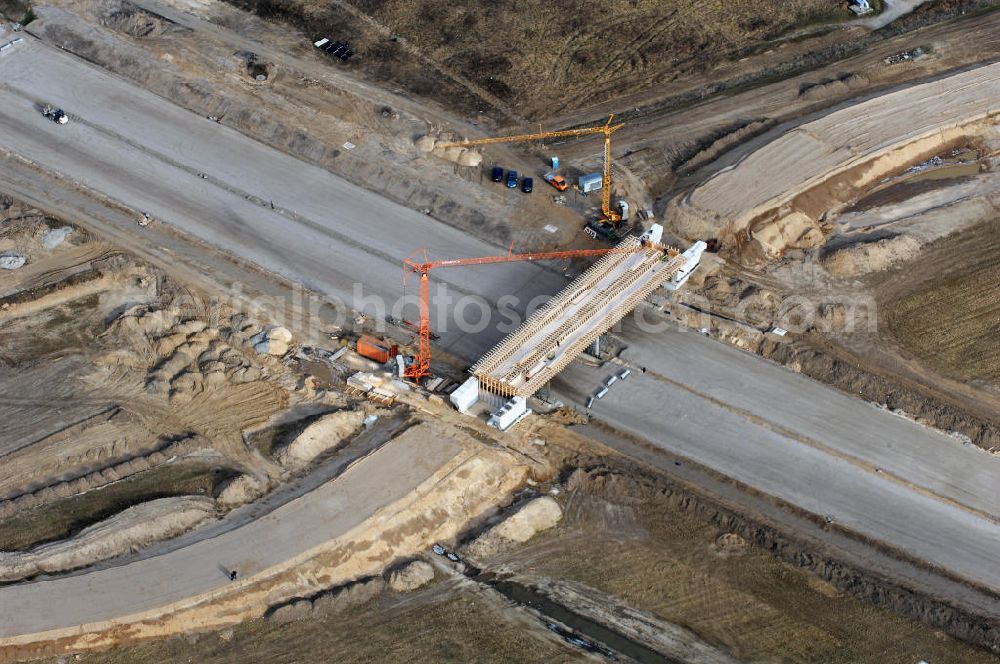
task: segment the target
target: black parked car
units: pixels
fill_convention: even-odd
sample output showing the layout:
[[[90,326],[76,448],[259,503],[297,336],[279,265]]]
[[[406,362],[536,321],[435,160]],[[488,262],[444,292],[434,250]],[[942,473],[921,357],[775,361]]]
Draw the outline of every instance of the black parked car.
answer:
[[[491,177],[492,182],[502,182],[503,178],[504,169],[500,166],[496,166],[492,168]]]
[[[533,189],[533,177],[525,177],[522,182],[522,191],[525,193],[531,193]]]

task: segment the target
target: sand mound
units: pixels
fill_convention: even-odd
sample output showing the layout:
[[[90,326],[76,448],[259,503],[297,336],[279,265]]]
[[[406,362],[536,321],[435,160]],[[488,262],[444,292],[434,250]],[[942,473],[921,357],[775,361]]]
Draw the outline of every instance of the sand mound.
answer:
[[[130,508],[106,520],[88,527],[72,538],[44,545],[25,552],[0,552],[0,581],[13,581],[43,573],[59,572],[82,567],[140,549],[157,541],[174,537],[192,528],[214,514],[215,504],[211,498],[198,496],[183,496],[153,500]]]
[[[474,150],[458,146],[442,147],[442,144],[453,140],[448,138],[425,135],[415,140],[415,146],[422,152],[429,153],[462,166],[477,167],[482,163],[482,154]]]
[[[716,553],[724,557],[728,556],[737,555],[746,552],[749,548],[749,543],[743,538],[735,533],[724,533],[717,538],[714,543],[714,549]]]
[[[277,460],[284,466],[295,468],[303,467],[321,454],[340,445],[361,426],[365,415],[364,411],[350,411],[344,410],[325,415],[305,428],[293,441],[276,453]]]
[[[67,226],[56,229],[48,229],[43,236],[42,243],[43,248],[51,250],[63,243],[68,236],[74,231],[73,227]]]
[[[261,332],[251,337],[250,342],[258,354],[267,354],[275,356],[281,356],[288,352],[292,339],[290,331],[283,327],[278,326]]]
[[[385,580],[379,575],[332,588],[316,595],[311,599],[299,598],[271,608],[264,614],[264,620],[278,624],[285,624],[306,619],[312,615],[323,617],[339,614],[347,609],[367,602],[381,594],[386,585]]]
[[[334,615],[354,606],[358,606],[378,596],[385,589],[385,580],[379,576],[362,580],[358,582],[335,588],[320,594],[314,598],[312,605],[314,613],[319,616],[325,616]]]
[[[823,99],[864,87],[868,85],[869,80],[866,76],[853,73],[839,79],[810,86],[800,93],[800,98],[808,101]]]
[[[278,607],[268,612],[265,617],[266,621],[279,625],[284,625],[309,618],[313,609],[313,605],[311,601],[303,599],[291,602]]]
[[[753,230],[753,237],[761,246],[767,255],[772,258],[780,256],[787,248],[814,248],[823,242],[823,235],[816,224],[806,215],[800,212],[793,212]]]
[[[389,586],[393,591],[400,592],[406,592],[414,590],[433,580],[434,576],[434,569],[430,564],[424,561],[414,561],[391,572],[389,579]]]
[[[885,270],[898,263],[913,258],[919,251],[921,246],[919,242],[911,237],[901,235],[872,242],[856,244],[833,252],[822,259],[824,267],[834,276],[847,278]]]
[[[515,513],[474,540],[468,547],[469,554],[474,557],[489,557],[507,548],[513,543],[524,543],[537,533],[555,526],[562,517],[561,507],[551,496],[545,496],[530,501]]]
[[[457,163],[462,166],[477,167],[482,163],[482,154],[472,150],[464,150],[458,158]]]
[[[244,474],[238,476],[227,482],[217,496],[217,502],[221,507],[230,508],[251,502],[263,494],[266,488],[263,482],[252,476]]]
[[[438,140],[432,136],[426,135],[416,139],[415,145],[418,149],[424,152],[429,152],[433,151]]]

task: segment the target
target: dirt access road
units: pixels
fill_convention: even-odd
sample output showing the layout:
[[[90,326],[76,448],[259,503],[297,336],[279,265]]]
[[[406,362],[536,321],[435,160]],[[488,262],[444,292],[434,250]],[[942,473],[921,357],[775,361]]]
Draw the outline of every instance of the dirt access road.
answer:
[[[431,257],[444,258],[495,255],[503,251],[425,216],[254,141],[233,130],[197,116],[29,37],[0,61],[5,83],[0,88],[0,126],[4,135],[1,147],[135,210],[142,210],[186,233],[350,307],[375,315],[390,312],[401,294],[402,260],[418,247],[426,247]],[[435,274],[432,297],[481,296],[494,308],[501,294],[524,294],[520,309],[534,296],[555,293],[565,281],[559,274],[538,266],[499,266],[482,269],[454,269]],[[453,313],[451,320],[431,320],[443,347],[460,356],[473,357],[508,331],[492,325],[464,333],[453,315],[463,309],[443,300],[434,310]],[[66,108],[72,120],[60,126],[44,118],[37,108],[43,102]],[[478,305],[465,312],[470,323],[478,322]]]
[[[756,150],[733,166],[714,175],[685,196],[678,206],[685,212],[702,218],[705,232],[715,235],[724,224],[740,230],[767,213],[780,214],[779,208],[790,203],[803,192],[851,169],[871,168],[854,176],[848,182],[856,187],[867,186],[913,160],[916,156],[960,138],[968,125],[988,122],[998,111],[997,99],[1000,94],[1000,64],[992,64],[893,92],[840,109],[793,129]]]

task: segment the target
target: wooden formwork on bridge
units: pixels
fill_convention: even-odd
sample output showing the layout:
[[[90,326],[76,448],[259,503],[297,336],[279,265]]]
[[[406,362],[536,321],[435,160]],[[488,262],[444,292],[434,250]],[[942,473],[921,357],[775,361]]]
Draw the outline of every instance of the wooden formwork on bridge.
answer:
[[[665,253],[660,249],[651,246],[643,251],[608,254],[581,275],[477,362],[470,371],[478,377],[482,391],[508,398],[515,396],[529,397],[543,386],[600,336],[616,324],[658,287],[684,266],[685,260],[676,250],[670,249]],[[638,239],[630,236],[618,246],[641,246]]]

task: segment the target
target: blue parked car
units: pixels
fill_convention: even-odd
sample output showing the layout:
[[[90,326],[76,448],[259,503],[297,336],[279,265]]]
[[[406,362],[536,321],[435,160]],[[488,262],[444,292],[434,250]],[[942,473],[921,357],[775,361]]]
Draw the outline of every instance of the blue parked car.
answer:
[[[519,177],[517,172],[513,170],[510,170],[507,172],[506,185],[509,188],[516,188],[518,184]]]
[[[503,177],[504,170],[501,166],[496,166],[492,169],[491,176],[491,180],[498,183],[502,181]]]
[[[522,191],[525,193],[531,193],[533,189],[533,177],[525,177],[522,182]]]

